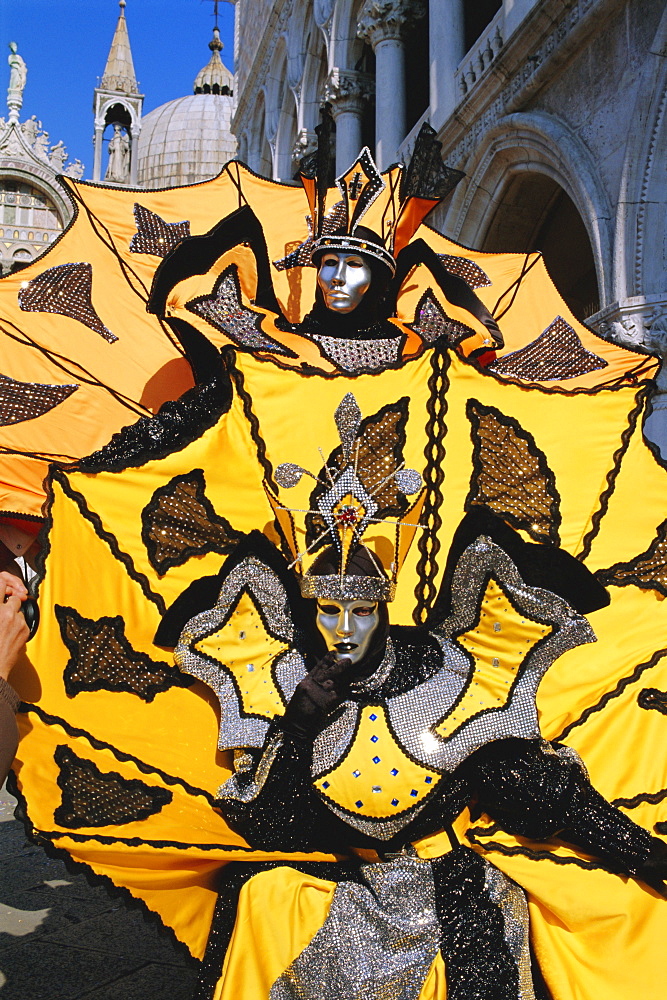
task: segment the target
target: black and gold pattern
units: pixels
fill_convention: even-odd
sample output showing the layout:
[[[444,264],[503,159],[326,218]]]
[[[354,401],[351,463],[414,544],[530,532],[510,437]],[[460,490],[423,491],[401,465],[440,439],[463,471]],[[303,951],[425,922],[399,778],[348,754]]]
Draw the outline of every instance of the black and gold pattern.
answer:
[[[296,244],[295,248],[284,257],[273,261],[276,270],[285,270],[297,266],[312,266],[312,253],[315,239],[312,215],[308,214],[306,219],[310,235],[305,241]],[[320,235],[326,236],[335,232],[345,225],[347,218],[347,206],[343,199],[334,204],[330,210],[323,217]]]
[[[146,702],[151,702],[157,694],[170,688],[189,686],[193,680],[165,662],[153,661],[147,654],[138,652],[132,647],[125,636],[123,619],[120,615],[93,620],[80,615],[75,609],[56,605],[55,610],[63,641],[71,655],[64,671],[64,681],[67,694],[71,697],[85,691],[108,690],[135,694]]]
[[[217,514],[205,494],[206,483],[203,470],[195,469],[188,473],[174,477],[164,486],[156,490],[151,500],[142,511],[142,539],[146,547],[151,564],[161,576],[173,567],[182,564],[195,555],[214,552],[224,555],[229,553],[239,537],[227,520]]]
[[[73,829],[84,827],[102,827],[125,824],[145,819],[158,812],[173,799],[173,794],[166,789],[149,785],[137,779],[127,779],[117,772],[101,772],[92,761],[78,756],[66,744],[56,747],[55,759],[60,769],[57,782],[62,794],[62,801],[54,813],[55,821],[61,826]]]
[[[428,343],[433,343],[441,337],[445,338],[447,344],[454,347],[468,337],[473,336],[475,331],[465,324],[455,320],[448,316],[431,290],[427,289],[419,301],[411,328],[416,332]]]
[[[77,384],[52,385],[17,381],[0,373],[0,426],[6,426],[39,417],[64,401],[78,389]]]
[[[654,590],[667,597],[667,519],[658,526],[655,538],[647,550],[629,561],[617,563],[605,570],[600,570],[596,575],[603,585],[625,586],[632,585],[645,589]]]
[[[472,289],[492,286],[492,282],[487,274],[478,264],[466,257],[461,257],[449,254],[438,254],[438,256],[448,271],[463,278]]]
[[[560,502],[553,473],[549,467],[544,453],[538,448],[532,435],[517,422],[494,408],[471,398],[467,405],[467,414],[471,424],[473,447],[473,471],[470,490],[464,508],[469,511],[474,505],[486,505],[514,526],[525,530],[538,541],[559,542]]]
[[[489,369],[499,374],[531,381],[546,381],[572,378],[607,367],[607,362],[593,353],[585,349],[575,330],[561,316],[557,316],[536,340],[519,350],[502,356],[489,365]]]
[[[130,252],[150,254],[156,256],[165,257],[181,240],[190,237],[190,224],[187,220],[175,223],[168,223],[158,215],[136,202],[134,209],[134,213],[137,229],[130,243]]]
[[[291,352],[261,330],[262,314],[246,307],[242,304],[237,265],[231,265],[220,274],[210,295],[198,297],[187,302],[186,307],[189,311],[201,317],[213,327],[223,333],[239,347],[251,350],[269,351],[274,354],[289,355]]]
[[[402,465],[405,444],[409,402],[408,397],[404,397],[392,404],[388,404],[376,413],[361,421],[352,455],[361,484],[373,497],[379,508],[375,516],[379,518],[402,516],[410,505],[404,493],[398,488],[396,478],[391,473]],[[312,513],[306,516],[307,540],[309,546],[328,529],[322,514]],[[326,465],[334,477],[348,464],[340,445],[329,456]],[[310,499],[310,509],[316,508],[318,499],[329,487],[326,471],[322,469],[318,476],[319,483],[312,492]],[[322,539],[322,544],[328,544],[328,536]]]
[[[96,312],[92,303],[92,266],[88,263],[67,263],[50,268],[28,282],[26,286],[20,289],[18,297],[20,307],[23,311],[56,313],[71,318],[85,325],[111,343],[119,339],[102,322]]]

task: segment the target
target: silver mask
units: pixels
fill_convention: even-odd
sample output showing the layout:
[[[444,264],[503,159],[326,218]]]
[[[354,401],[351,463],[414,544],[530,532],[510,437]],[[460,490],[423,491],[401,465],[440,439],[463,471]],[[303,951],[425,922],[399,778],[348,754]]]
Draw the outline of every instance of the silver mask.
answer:
[[[348,657],[354,665],[360,663],[369,651],[373,635],[380,622],[378,603],[361,600],[339,600],[320,599],[317,603],[316,625],[323,637],[328,651],[333,652],[337,658]]]
[[[352,312],[361,302],[371,283],[372,273],[369,264],[358,254],[332,251],[324,254],[320,262],[317,280],[327,308],[337,313],[344,314]]]

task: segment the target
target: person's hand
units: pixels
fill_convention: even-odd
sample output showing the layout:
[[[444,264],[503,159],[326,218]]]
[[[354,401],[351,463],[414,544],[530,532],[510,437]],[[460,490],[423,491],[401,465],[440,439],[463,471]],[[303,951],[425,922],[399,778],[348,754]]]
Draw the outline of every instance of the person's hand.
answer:
[[[283,727],[289,732],[301,738],[313,737],[321,727],[325,719],[343,700],[348,689],[351,660],[347,657],[336,658],[335,654],[328,653],[313,668],[297,686],[283,717]]]
[[[0,572],[0,676],[6,681],[18,657],[25,647],[29,634],[29,630],[21,610],[21,604],[28,596],[27,590],[22,581],[12,574],[5,572]]]

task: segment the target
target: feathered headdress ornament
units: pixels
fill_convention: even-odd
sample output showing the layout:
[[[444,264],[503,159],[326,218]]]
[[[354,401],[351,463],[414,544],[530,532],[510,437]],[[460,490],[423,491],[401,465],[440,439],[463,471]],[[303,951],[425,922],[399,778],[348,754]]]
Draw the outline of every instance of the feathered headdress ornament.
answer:
[[[326,461],[319,476],[290,462],[279,464],[275,474],[276,483],[284,490],[294,487],[307,475],[317,482],[310,496],[311,507],[305,509],[285,506],[265,481],[265,488],[283,537],[293,556],[292,566],[300,578],[301,593],[305,597],[325,597],[336,600],[374,600],[391,601],[395,595],[397,578],[417,529],[425,495],[422,477],[416,470],[404,468],[400,458],[403,415],[400,402],[363,421],[361,412],[353,394],[347,393],[334,414],[341,444]],[[335,574],[320,575],[313,571],[318,551],[328,544],[334,548],[338,569]],[[350,560],[360,547],[364,548],[378,574],[363,576],[348,572]],[[373,527],[374,548],[362,543],[369,527]]]

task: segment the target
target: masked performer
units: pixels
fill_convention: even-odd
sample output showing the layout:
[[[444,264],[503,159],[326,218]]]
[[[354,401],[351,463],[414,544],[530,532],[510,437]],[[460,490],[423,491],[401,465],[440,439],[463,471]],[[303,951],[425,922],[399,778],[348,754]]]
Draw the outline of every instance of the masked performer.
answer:
[[[463,174],[443,166],[433,128],[422,126],[408,170],[401,171],[388,190],[367,148],[336,182],[341,199],[327,209],[327,167],[316,154],[303,162],[300,175],[309,199],[311,236],[273,265],[280,271],[313,266],[318,269],[315,304],[300,322],[288,322],[274,290],[267,247],[260,221],[247,204],[222,220],[208,234],[183,241],[165,259],[156,272],[149,304],[150,311],[169,317],[168,300],[175,286],[197,274],[205,274],[235,248],[242,244],[252,251],[258,280],[252,303],[261,329],[239,322],[240,290],[233,264],[222,272],[211,295],[189,298],[186,309],[225,333],[243,349],[268,353],[284,363],[298,358],[319,370],[357,374],[380,371],[420,352],[440,338],[489,364],[495,357],[494,348],[503,347],[503,339],[495,319],[464,278],[484,284],[484,272],[460,259],[437,254],[421,237],[409,242],[424,216],[450,193]],[[450,317],[431,292],[419,305],[413,330],[398,318],[398,298],[409,273],[424,264],[432,281],[459,316],[465,316],[469,323]],[[213,357],[207,338],[182,317],[168,320],[183,343],[197,376],[203,380],[212,370]],[[237,324],[233,322],[230,299],[237,298]],[[373,219],[380,232],[361,224],[364,218]]]
[[[277,1000],[375,997],[527,1000],[534,997],[525,895],[519,886],[462,842],[454,829],[471,802],[475,817],[485,813],[510,833],[542,842],[554,836],[598,858],[610,871],[643,880],[661,892],[667,869],[667,848],[595,792],[577,755],[566,746],[541,740],[535,705],[536,685],[556,656],[595,637],[581,613],[607,605],[607,593],[579,563],[556,550],[550,568],[540,567],[579,607],[536,585],[532,546],[491,514],[471,513],[458,530],[437,608],[423,627],[389,628],[387,609],[423,503],[422,479],[416,471],[387,469],[371,493],[364,487],[374,455],[360,452],[360,411],[350,394],[335,413],[341,436],[338,467],[321,470],[316,507],[306,515],[318,554],[304,573],[305,554],[294,551],[303,513],[269,494],[301,584],[275,548],[256,532],[240,545],[211,585],[217,602],[185,623],[175,652],[178,665],[215,688],[222,708],[219,747],[234,750],[236,773],[219,789],[216,807],[254,848],[281,852],[324,851],[358,860],[341,866],[333,884],[295,867],[242,877],[232,868],[220,900],[228,910],[242,882],[236,925],[215,997]],[[270,669],[281,688],[295,689],[285,710],[268,722],[261,684],[244,682],[243,671],[261,674],[268,657],[253,631],[252,609],[284,646]],[[162,622],[157,641],[170,643],[202,590],[200,584],[184,595]],[[277,483],[294,487],[305,470],[289,463],[276,469]],[[237,682],[221,681],[217,666],[234,655]],[[366,528],[376,526],[375,550],[361,544]],[[209,960],[221,960],[221,940]],[[323,921],[319,929],[310,923],[319,911]],[[410,506],[401,492],[418,494]],[[321,897],[309,910],[308,896]]]
[[[515,349],[482,370],[452,349],[451,319],[488,339],[490,328],[447,298],[426,256],[407,273],[393,318],[391,264],[378,259],[380,280],[353,277],[394,244],[396,275],[411,262],[398,237],[402,218],[411,234],[409,199],[401,211],[397,169],[362,219],[380,243],[351,231],[359,185],[350,177],[343,222],[303,250],[319,264],[321,301],[308,321],[284,292],[299,285],[310,309],[314,267],[275,272],[292,330],[268,307],[259,256],[249,247],[205,242],[200,272],[178,280],[165,256],[166,318],[182,328],[202,383],[71,468],[52,470],[40,629],[11,680],[22,698],[17,783],[32,835],[145,903],[199,960],[207,952],[204,990],[266,997],[325,925],[338,882],[357,886],[391,868],[360,872],[359,850],[369,863],[394,852],[447,866],[478,853],[526,891],[538,963],[556,1000],[600,997],[625,1000],[631,988],[649,998],[667,920],[662,897],[650,886],[653,842],[597,799],[560,743],[579,752],[600,791],[651,833],[660,833],[667,767],[655,748],[662,738],[665,661],[657,637],[664,614],[664,472],[641,439],[639,422],[646,395],[636,357],[563,320],[564,305],[535,259],[483,259],[507,308],[501,322]],[[341,564],[324,564],[330,510],[319,505],[334,481],[344,493],[333,498],[346,522],[375,560],[344,576],[397,583],[394,600],[361,594],[379,620],[356,679],[344,663],[325,663],[313,598],[304,598],[275,550],[242,540],[258,530],[277,547],[276,515],[295,554],[309,547],[324,575],[340,578]],[[459,889],[414,863],[439,889],[441,947],[454,984],[456,956],[444,936],[473,940],[472,922],[456,919],[448,932],[443,908],[457,913],[496,891]],[[128,208],[109,238],[126,266],[135,236],[143,254],[175,235],[140,211],[136,235]],[[235,193],[256,206],[267,184],[235,167]],[[279,214],[263,222],[272,257],[285,248],[285,219]],[[295,823],[273,805],[281,774],[289,778]],[[609,607],[581,599],[592,587],[590,569],[613,594]],[[441,959],[433,957],[421,989],[444,989]],[[501,783],[530,772],[531,802]],[[588,634],[581,615],[595,609],[596,645],[575,645]],[[525,968],[525,919],[519,919],[514,964]],[[332,416],[349,392],[357,399],[362,422],[349,400],[342,408],[341,445]],[[441,264],[453,245],[423,228]],[[208,614],[210,632],[190,641],[186,625]],[[291,471],[277,469],[292,460],[294,523],[283,508]],[[320,447],[326,457],[314,484],[296,468],[310,468]],[[537,802],[554,804],[553,816],[527,826]],[[587,802],[602,830],[584,829],[578,803]],[[374,781],[383,744],[391,751],[389,773]],[[507,955],[507,915],[491,950]],[[255,914],[274,905],[281,921],[270,927]],[[379,317],[381,337],[364,335],[369,312]],[[395,554],[385,519],[402,521]],[[45,308],[38,284],[26,292],[26,301]],[[371,753],[346,773],[345,762],[367,746]],[[315,719],[306,700],[328,692]],[[297,200],[297,190],[269,188],[272,196]],[[180,670],[164,647],[180,642]],[[264,951],[257,962],[243,927]],[[260,815],[283,816],[277,833]],[[497,752],[503,762],[500,777],[487,759]],[[567,834],[536,846],[534,837]],[[406,556],[408,534],[419,534]]]

